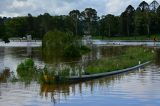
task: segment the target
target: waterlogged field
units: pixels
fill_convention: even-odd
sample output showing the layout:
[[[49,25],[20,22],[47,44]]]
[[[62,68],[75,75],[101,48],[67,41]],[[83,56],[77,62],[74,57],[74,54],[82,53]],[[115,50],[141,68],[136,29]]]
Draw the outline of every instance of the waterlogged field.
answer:
[[[94,80],[90,81],[73,84],[67,84],[55,85],[57,84],[52,85],[40,84],[34,81],[27,83],[19,81],[14,82],[10,82],[8,78],[14,74],[16,75],[16,69],[18,64],[23,60],[28,57],[32,57],[36,65],[40,68],[47,64],[47,66],[56,66],[58,62],[60,66],[69,66],[78,70],[83,71],[84,67],[85,67],[93,61],[103,58],[103,57],[108,58],[121,55],[127,47],[121,46],[123,47],[96,47],[92,52],[87,55],[83,56],[82,58],[66,60],[67,59],[58,59],[54,57],[53,58],[49,57],[44,57],[41,53],[40,48],[15,48],[1,47],[0,50],[0,93],[0,106],[12,106],[10,105],[17,106],[52,106],[54,105],[59,106],[79,106],[83,105],[96,106],[104,105],[121,106],[134,106],[132,105],[141,106],[148,105],[159,106],[160,94],[159,84],[160,82],[160,64],[159,55],[160,53],[158,49],[157,51],[155,60],[149,65],[140,69],[127,73]],[[4,67],[8,67],[14,73],[9,73],[7,70],[3,71]]]

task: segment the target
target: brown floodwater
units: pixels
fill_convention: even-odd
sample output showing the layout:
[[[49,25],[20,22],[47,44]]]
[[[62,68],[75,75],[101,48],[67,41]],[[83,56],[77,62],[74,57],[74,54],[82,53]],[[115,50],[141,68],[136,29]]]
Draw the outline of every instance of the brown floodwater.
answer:
[[[50,58],[51,60],[44,59],[39,48],[6,48],[2,47],[4,48],[0,48],[0,102],[0,106],[80,106],[84,105],[93,106],[148,106],[159,106],[160,104],[160,60],[159,55],[160,57],[160,51],[157,49],[157,55],[154,62],[142,68],[126,73],[112,76],[79,83],[72,84],[52,85],[42,85],[34,81],[28,84],[21,82],[10,82],[9,79],[12,74],[16,74],[16,68],[19,63],[27,57],[32,57],[38,66],[42,67],[47,64],[48,65],[60,64],[74,66],[78,66],[85,67],[86,64],[96,59],[102,58],[108,56],[108,57],[121,54],[125,49],[127,47],[98,47],[94,49],[91,53],[79,59],[73,60],[76,62],[71,62],[71,60]],[[8,67],[12,73],[7,72]]]

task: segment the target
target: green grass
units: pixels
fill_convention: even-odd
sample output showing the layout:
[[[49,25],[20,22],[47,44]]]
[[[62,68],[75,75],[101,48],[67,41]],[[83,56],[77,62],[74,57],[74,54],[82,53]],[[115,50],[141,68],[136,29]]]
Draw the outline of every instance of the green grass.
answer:
[[[93,36],[93,39],[98,39],[111,40],[154,40],[155,37],[157,39],[155,40],[160,40],[160,35],[152,35],[150,36],[146,35],[144,36],[123,36],[111,37],[107,37],[97,36]]]
[[[155,54],[151,52],[153,51],[150,49],[145,48],[141,47],[129,47],[123,54],[119,56],[103,58],[92,63],[86,68],[86,73],[89,74],[93,74],[100,73],[109,72],[113,71],[127,68],[132,67],[139,64],[139,60],[142,63],[149,61],[153,59]]]

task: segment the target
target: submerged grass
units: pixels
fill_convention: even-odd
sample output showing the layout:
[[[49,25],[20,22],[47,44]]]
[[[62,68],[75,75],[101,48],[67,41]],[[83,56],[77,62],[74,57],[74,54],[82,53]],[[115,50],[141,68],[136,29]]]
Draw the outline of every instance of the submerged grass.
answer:
[[[143,63],[149,61],[153,59],[155,54],[152,49],[141,47],[130,47],[126,49],[124,49],[124,50],[121,54],[117,56],[107,57],[97,60],[87,66],[85,73],[85,74],[89,75],[99,73],[109,72],[122,69],[128,68],[140,64],[138,63]],[[26,59],[26,60],[19,64],[17,68],[17,72],[18,78],[15,79],[28,83],[31,81],[37,81],[42,84],[48,84],[67,83],[70,75],[70,69],[67,67],[62,68],[58,68],[54,67],[55,68],[49,67],[45,67],[42,69],[37,69],[37,67],[35,65],[33,60],[31,59]],[[119,52],[118,49],[117,52]],[[87,48],[82,48],[85,49]]]
[[[113,71],[127,68],[132,67],[139,64],[139,63],[143,63],[149,61],[153,59],[155,54],[154,53],[151,49],[146,48],[142,47],[129,47],[123,54],[119,56],[103,58],[92,63],[86,68],[86,73],[89,74],[93,74],[100,73],[109,72]]]
[[[62,70],[58,70],[58,73],[56,69],[57,68],[48,69],[50,68],[44,67],[44,69],[40,72],[39,81],[40,83],[45,84],[51,84],[64,83],[68,81],[69,73],[69,69],[66,68]]]

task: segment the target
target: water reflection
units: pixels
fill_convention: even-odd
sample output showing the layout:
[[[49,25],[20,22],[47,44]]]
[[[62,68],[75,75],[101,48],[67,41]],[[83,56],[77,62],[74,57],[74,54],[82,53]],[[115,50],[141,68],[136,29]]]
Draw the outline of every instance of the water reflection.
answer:
[[[112,86],[114,86],[111,84],[117,83],[121,80],[122,80],[127,76],[129,76],[133,73],[124,73],[126,74],[116,75],[104,78],[92,80],[90,81],[71,84],[55,85],[41,85],[40,90],[41,88],[40,96],[45,97],[50,97],[52,102],[54,102],[54,104],[59,103],[65,98],[66,100],[70,98],[70,96],[82,95],[87,94],[87,95],[94,94],[95,94],[95,91],[97,91],[97,87],[100,87],[100,89],[105,90],[111,87]],[[141,68],[140,70],[142,70]]]
[[[62,103],[65,103],[67,106],[68,102],[65,102],[65,101],[71,101],[69,102],[70,105],[73,105],[76,102],[79,102],[75,104],[78,105],[78,103],[83,103],[86,103],[86,101],[92,101],[88,105],[98,106],[99,105],[99,100],[102,100],[101,102],[103,102],[105,105],[110,104],[116,105],[119,104],[121,106],[129,103],[130,104],[142,105],[147,104],[149,103],[155,106],[158,106],[159,103],[158,101],[160,99],[160,94],[158,92],[160,92],[159,86],[160,87],[158,84],[160,80],[160,70],[159,69],[157,69],[157,66],[154,65],[154,64],[150,65],[142,69],[136,71],[130,72],[129,73],[121,74],[121,75],[115,75],[116,76],[107,77],[105,78],[88,81],[89,82],[77,83],[77,84],[61,85],[62,86],[54,85],[55,86],[41,85],[41,96],[47,95],[47,97],[50,97],[52,102],[57,103],[57,105],[61,105]],[[119,103],[121,103],[121,101],[126,101],[124,102],[121,105]],[[81,102],[81,100],[84,100],[83,103]],[[93,101],[96,100],[96,103]],[[105,102],[105,101],[108,101],[108,102]],[[49,94],[50,96],[48,96]],[[73,98],[75,98],[74,100]],[[65,101],[63,101],[65,99]],[[115,100],[117,101],[115,102]],[[84,98],[84,99],[81,99]],[[112,99],[109,98],[112,98]]]
[[[158,49],[156,50],[156,54],[155,63],[158,65],[160,65],[160,49]]]
[[[1,83],[4,82],[2,83],[7,82],[7,80],[10,76],[10,71],[7,67],[6,70],[5,68],[1,74],[0,72],[0,83]]]

